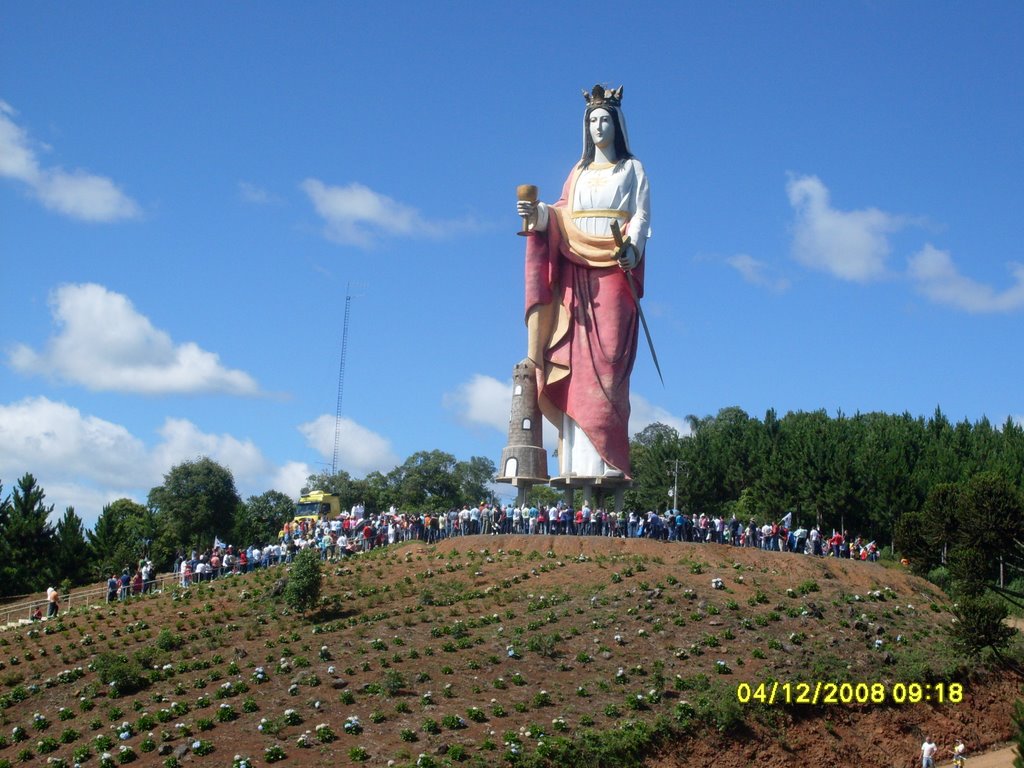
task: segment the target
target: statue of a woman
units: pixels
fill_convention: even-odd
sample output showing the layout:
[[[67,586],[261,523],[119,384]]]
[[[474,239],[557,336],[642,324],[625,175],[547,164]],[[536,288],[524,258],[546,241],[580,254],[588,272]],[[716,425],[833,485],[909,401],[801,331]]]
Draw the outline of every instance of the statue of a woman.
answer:
[[[526,314],[528,333],[528,357],[536,367],[541,412],[559,431],[559,475],[564,478],[630,478],[628,424],[630,411],[629,380],[636,354],[638,334],[638,309],[630,282],[637,298],[642,295],[645,245],[649,232],[649,188],[642,164],[631,154],[621,107],[622,87],[612,91],[597,85],[586,97],[583,156],[570,173],[559,200],[552,205],[520,201],[516,212],[528,220],[531,232],[526,249]],[[618,245],[612,232],[612,222],[618,222],[625,244]]]

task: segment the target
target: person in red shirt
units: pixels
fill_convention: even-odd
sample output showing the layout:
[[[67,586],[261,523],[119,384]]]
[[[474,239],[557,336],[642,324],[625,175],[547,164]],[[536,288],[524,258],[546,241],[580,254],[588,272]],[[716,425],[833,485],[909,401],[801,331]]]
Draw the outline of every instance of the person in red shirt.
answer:
[[[829,539],[830,550],[833,557],[840,557],[840,551],[844,541],[843,533],[837,532]]]

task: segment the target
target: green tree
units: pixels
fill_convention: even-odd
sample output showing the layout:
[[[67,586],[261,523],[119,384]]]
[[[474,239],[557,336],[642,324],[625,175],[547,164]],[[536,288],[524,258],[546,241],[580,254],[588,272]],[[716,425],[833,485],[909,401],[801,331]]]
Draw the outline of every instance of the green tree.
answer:
[[[761,474],[767,451],[767,437],[759,422],[738,407],[728,407],[720,410],[709,426],[711,434],[709,457],[713,464],[716,481],[714,485],[716,500],[719,504],[738,499],[744,490],[753,485]]]
[[[359,499],[364,505],[367,512],[371,514],[379,513],[387,508],[394,499],[395,492],[390,483],[389,476],[377,471],[368,474],[365,479],[365,493]]]
[[[342,509],[347,510],[358,503],[367,503],[368,483],[366,479],[360,480],[352,478],[348,472],[341,470],[333,474],[326,471],[308,476],[306,483],[301,490],[301,494],[306,494],[314,490],[319,490],[329,493],[337,494]],[[377,511],[377,507],[371,507],[367,504],[368,511]]]
[[[161,542],[159,522],[152,510],[127,498],[122,498],[104,506],[92,530],[86,534],[94,555],[93,572],[98,579],[120,572],[125,568],[134,569],[140,559],[147,555],[160,567],[168,567],[174,551],[164,548]]]
[[[950,547],[957,545],[961,519],[965,512],[965,501],[962,487],[956,483],[941,483],[931,489],[921,509],[923,527],[922,534],[932,550],[929,566],[946,561]]]
[[[1024,488],[1024,423],[1020,423],[1008,417],[999,432],[1001,439],[998,462],[999,472],[1018,488]]]
[[[53,570],[54,530],[48,519],[53,510],[53,505],[44,505],[45,493],[32,474],[26,472],[13,490],[12,499],[1,534],[6,543],[6,557],[0,564],[0,592],[4,595],[17,595],[44,589],[56,577]]]
[[[322,573],[320,557],[315,548],[310,547],[300,551],[293,560],[284,593],[284,599],[288,606],[300,612],[307,612],[318,604],[322,586]]]
[[[55,531],[54,562],[56,577],[62,581],[66,579],[74,586],[90,583],[94,575],[92,566],[93,558],[91,548],[87,540],[82,520],[75,512],[74,508],[70,506],[66,508],[64,516],[58,521]]]
[[[940,562],[939,555],[936,549],[929,541],[927,537],[927,526],[924,514],[920,511],[914,510],[905,513],[896,521],[894,535],[894,544],[903,556],[909,560],[911,570],[918,575],[925,575]]]
[[[626,506],[632,509],[651,510],[663,510],[678,503],[668,494],[674,483],[675,462],[679,461],[681,484],[677,488],[685,491],[687,461],[681,459],[683,452],[682,439],[676,429],[659,422],[648,425],[630,440],[630,458],[634,481],[633,488],[626,492]],[[684,498],[684,493],[680,493],[680,498]]]
[[[149,503],[165,527],[174,546],[186,549],[201,549],[211,545],[215,536],[227,536],[234,528],[234,517],[241,502],[231,471],[206,456],[194,461],[187,461],[173,467],[164,477],[164,485],[153,488],[149,494]]]
[[[254,543],[271,543],[277,540],[277,535],[284,523],[293,517],[296,503],[287,495],[275,490],[269,490],[258,496],[251,496],[239,509],[232,534],[234,542],[241,546],[247,546]]]
[[[457,461],[453,455],[438,450],[417,452],[388,474],[388,484],[400,508],[407,511],[416,510],[436,510],[447,509],[461,504],[461,492],[454,473]]]
[[[749,503],[744,505],[744,517],[778,520],[782,518],[788,510],[797,511],[797,501],[794,482],[795,459],[791,456],[789,431],[785,420],[780,420],[773,408],[766,412],[763,426],[765,437],[765,448],[767,452],[760,477],[749,489]],[[805,525],[812,522],[795,515],[794,523]]]
[[[1011,566],[1020,571],[1024,566],[1024,497],[1006,478],[996,472],[984,472],[975,475],[964,485],[963,502],[963,512],[957,534],[957,546],[974,549],[984,554],[984,570],[980,576],[994,583],[1001,577],[1000,566]]]
[[[970,658],[978,658],[984,649],[990,648],[997,657],[1002,660],[1002,653],[1018,631],[1004,622],[1008,614],[1006,605],[991,595],[964,597],[951,608],[956,620],[950,627],[951,642],[955,650],[961,654]]]
[[[865,518],[862,523],[867,531],[876,531],[875,535],[892,536],[896,520],[906,511],[919,508],[924,497],[914,479],[914,472],[919,463],[925,437],[924,421],[905,413],[901,416],[873,413],[857,417],[858,433],[854,452],[855,472]]]
[[[489,485],[494,481],[495,473],[495,465],[493,461],[487,458],[475,456],[466,461],[458,461],[453,469],[454,479],[459,490],[459,501],[466,504],[476,504],[480,502],[493,502],[495,497]]]
[[[527,503],[533,505],[539,506],[543,504],[549,507],[558,503],[564,497],[556,489],[546,485],[536,485],[531,488],[528,496]]]
[[[0,563],[7,563],[11,562],[11,556],[10,547],[5,534],[9,524],[12,507],[10,495],[4,496],[2,482],[0,482]],[[0,574],[3,573],[2,567],[0,567]],[[1,589],[0,594],[4,594]]]

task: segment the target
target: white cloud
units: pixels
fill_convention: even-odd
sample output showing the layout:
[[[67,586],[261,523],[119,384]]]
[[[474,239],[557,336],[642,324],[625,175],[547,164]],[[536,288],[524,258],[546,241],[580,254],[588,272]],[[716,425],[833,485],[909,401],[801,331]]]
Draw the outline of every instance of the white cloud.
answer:
[[[361,477],[372,471],[386,472],[395,467],[400,462],[388,440],[351,420],[343,417],[340,422],[339,467],[356,477]],[[312,421],[303,424],[297,427],[306,439],[310,447],[326,459],[333,460],[335,439],[336,419],[333,415],[324,414]]]
[[[809,267],[830,273],[841,279],[857,282],[866,282],[884,277],[890,249],[887,235],[900,229],[906,223],[904,218],[886,213],[874,208],[850,211],[839,211],[830,206],[829,191],[816,176],[790,177],[787,186],[787,196],[795,212],[793,254],[798,261]]]
[[[88,221],[105,222],[138,217],[141,211],[138,204],[123,192],[112,179],[78,170],[68,172],[59,167],[42,168],[31,139],[27,132],[13,120],[17,113],[6,103],[0,100],[0,175],[23,183],[45,207],[70,217]]]
[[[289,461],[277,469],[268,488],[275,489],[292,497],[298,499],[301,490],[309,476],[314,474],[314,470],[304,462]]]
[[[317,179],[307,178],[300,185],[325,223],[325,237],[335,242],[363,247],[372,246],[378,239],[388,236],[419,237],[438,237],[472,227],[471,221],[451,221],[431,220],[425,217],[416,209],[377,192],[356,182],[343,186],[330,186]]]
[[[689,424],[685,419],[674,415],[662,407],[655,405],[643,397],[634,392],[631,396],[631,411],[629,425],[630,434],[635,435],[651,424],[656,423],[661,423],[674,428],[682,436],[690,434]]]
[[[41,397],[33,397],[8,405],[0,405],[0,477],[8,478],[26,471],[39,475],[59,471],[62,476],[86,477],[103,485],[115,487],[133,487],[147,484],[153,477],[144,444],[122,426],[80,413],[76,408]]]
[[[789,288],[790,284],[788,279],[772,276],[770,269],[767,264],[747,254],[739,254],[726,258],[726,263],[737,271],[746,282],[766,288],[774,293],[781,293]]]
[[[10,353],[11,366],[23,373],[45,375],[83,385],[94,391],[113,391],[150,394],[216,392],[238,395],[259,395],[259,385],[245,372],[223,367],[217,354],[205,351],[192,342],[175,344],[167,333],[155,328],[146,317],[138,313],[128,298],[96,284],[69,284],[59,287],[51,296],[52,313],[60,331],[48,341],[45,351],[37,352],[24,345],[16,345]]]
[[[960,274],[948,252],[937,249],[928,243],[922,250],[910,257],[908,264],[908,274],[922,293],[933,301],[972,313],[1012,312],[1024,308],[1024,265],[1011,262],[1008,266],[1015,284],[1001,292]]]
[[[258,205],[269,205],[281,203],[280,199],[263,188],[259,186],[242,180],[239,184],[239,193],[244,201]]]
[[[472,426],[480,425],[493,428],[504,434],[508,434],[510,409],[512,398],[512,382],[501,382],[494,378],[480,374],[475,374],[470,381],[460,384],[455,391],[444,395],[443,404],[455,413],[460,422]]]
[[[106,503],[125,497],[144,503],[150,489],[161,484],[166,473],[175,465],[207,455],[231,471],[242,499],[272,488],[296,497],[307,476],[311,473],[306,465],[296,461],[275,467],[251,441],[224,434],[206,434],[188,420],[168,419],[160,429],[158,442],[150,447],[122,426],[81,412],[76,408],[40,396],[0,406],[0,479],[4,484],[5,496],[25,472],[31,472],[46,492],[46,503],[55,505],[55,514],[62,514],[66,506],[74,506],[88,528],[92,526]]]
[[[185,460],[192,460],[204,456],[211,458],[231,470],[237,485],[265,484],[266,480],[273,469],[258,447],[249,440],[242,440],[227,434],[216,435],[205,433],[188,420],[168,418],[158,432],[163,440],[152,452],[152,462],[156,467],[169,468]]]

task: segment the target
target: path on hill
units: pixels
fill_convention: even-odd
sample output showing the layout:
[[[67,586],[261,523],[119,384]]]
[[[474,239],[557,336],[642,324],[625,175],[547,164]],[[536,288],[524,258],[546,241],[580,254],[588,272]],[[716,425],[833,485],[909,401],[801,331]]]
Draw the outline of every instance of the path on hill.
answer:
[[[966,765],[969,768],[1013,768],[1013,763],[1015,756],[1013,746],[1007,746],[1003,748],[978,755],[968,755]],[[952,765],[952,761],[941,763],[941,768],[945,768]]]

